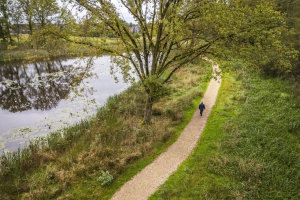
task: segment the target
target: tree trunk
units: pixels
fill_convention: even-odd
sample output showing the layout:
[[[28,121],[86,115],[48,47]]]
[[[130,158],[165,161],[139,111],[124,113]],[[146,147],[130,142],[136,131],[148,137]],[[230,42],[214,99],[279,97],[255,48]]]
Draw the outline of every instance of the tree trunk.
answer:
[[[4,31],[0,23],[0,36],[3,40],[5,43],[6,40]]]
[[[144,123],[146,124],[150,124],[151,122],[152,111],[153,99],[152,99],[150,94],[147,94],[147,98],[146,103],[144,117]]]
[[[31,21],[28,21],[29,31],[29,35],[32,35],[33,33],[33,25]]]
[[[9,39],[10,45],[13,45],[13,42],[10,31],[10,25],[7,21],[6,24],[6,31]]]

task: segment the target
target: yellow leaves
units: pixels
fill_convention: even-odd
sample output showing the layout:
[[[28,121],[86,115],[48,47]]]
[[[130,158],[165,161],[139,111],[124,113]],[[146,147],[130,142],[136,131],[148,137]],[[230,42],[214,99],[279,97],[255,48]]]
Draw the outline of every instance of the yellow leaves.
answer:
[[[17,46],[13,45],[8,45],[7,48],[8,50],[12,50],[17,48]]]

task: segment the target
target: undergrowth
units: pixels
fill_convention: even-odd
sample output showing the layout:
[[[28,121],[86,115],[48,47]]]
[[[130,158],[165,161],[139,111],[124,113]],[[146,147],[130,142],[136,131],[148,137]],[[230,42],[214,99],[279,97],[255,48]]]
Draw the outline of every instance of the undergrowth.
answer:
[[[218,98],[203,134],[194,153],[181,165],[179,169],[150,199],[300,199],[300,159],[299,155],[300,149],[300,102],[292,86],[279,79],[266,77],[250,72],[244,66],[240,69],[223,74],[223,80]]]
[[[85,120],[75,126],[67,128],[62,132],[55,132],[46,137],[31,142],[27,148],[15,152],[1,155],[0,165],[0,199],[107,199],[127,180],[149,163],[173,142],[190,119],[211,77],[211,65],[204,61],[199,64],[191,64],[177,72],[168,86],[171,94],[163,98],[153,106],[153,112],[152,125],[142,125],[145,101],[143,88],[138,84],[134,85],[121,94],[110,97],[105,105],[90,119]],[[98,181],[102,171],[110,175],[107,184],[102,184]]]

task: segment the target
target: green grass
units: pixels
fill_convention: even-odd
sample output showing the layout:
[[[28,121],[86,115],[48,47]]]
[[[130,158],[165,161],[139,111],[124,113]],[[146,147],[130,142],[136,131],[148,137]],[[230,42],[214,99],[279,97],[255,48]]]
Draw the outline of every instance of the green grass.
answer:
[[[102,199],[109,199],[123,184],[129,180],[136,174],[149,164],[159,155],[166,150],[169,146],[175,142],[180,135],[183,130],[190,121],[195,111],[195,108],[197,108],[200,100],[203,96],[196,96],[198,97],[192,99],[192,106],[189,107],[185,109],[184,113],[184,117],[182,122],[174,127],[173,128],[174,133],[175,133],[169,140],[155,143],[155,147],[156,149],[155,153],[150,155],[147,157],[141,159],[128,168],[128,169],[121,178],[117,182],[112,185],[112,187],[105,191],[104,196],[103,194]],[[205,91],[208,85],[208,82],[202,82],[205,84],[201,84],[201,88],[197,88],[198,90]]]
[[[10,46],[5,50],[0,50],[0,62],[8,62],[21,61],[34,62],[40,60],[48,60],[52,58],[63,57],[79,57],[86,56],[97,55],[96,49],[94,49],[87,45],[78,44],[67,42],[63,40],[56,40],[50,38],[47,44],[37,46],[34,42],[31,41],[29,35],[22,35],[20,43],[13,45],[15,46]],[[108,47],[116,48],[120,46],[119,41],[115,39],[84,37],[72,37],[71,39],[78,42],[84,42],[91,43],[99,45],[105,45]]]
[[[0,159],[2,167],[0,173],[0,199],[107,199],[125,182],[149,163],[174,142],[190,119],[198,103],[206,88],[211,72],[211,65],[205,62],[199,64],[191,65],[179,71],[169,84],[170,94],[155,104],[153,108],[153,125],[141,125],[145,100],[143,89],[138,85],[131,87],[126,91],[118,95],[110,97],[104,107],[92,118],[66,130],[63,137],[57,133],[52,133],[48,138],[44,138],[34,142],[28,149],[4,156]],[[102,186],[97,180],[103,171],[107,171],[114,176],[114,181],[109,186]]]
[[[234,77],[232,72],[223,74],[223,80],[217,102],[209,118],[207,125],[195,151],[180,167],[171,177],[150,199],[300,199],[300,159],[299,155],[300,149],[300,103],[291,86],[279,79],[273,79],[248,72],[244,68],[236,71]]]
[[[45,49],[39,48],[41,49],[20,49],[8,50],[4,50],[0,52],[0,62],[7,62],[22,61],[33,62],[41,60],[48,60],[52,58],[63,57],[67,57],[84,56],[89,55],[91,51],[89,48],[82,46],[77,45],[77,47],[73,47],[72,49],[68,49],[63,47],[61,47],[57,49],[49,51]]]

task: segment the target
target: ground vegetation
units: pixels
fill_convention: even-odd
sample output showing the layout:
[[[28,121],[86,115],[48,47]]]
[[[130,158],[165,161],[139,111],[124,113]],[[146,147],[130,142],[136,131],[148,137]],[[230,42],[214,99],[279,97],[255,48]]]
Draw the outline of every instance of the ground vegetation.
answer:
[[[2,155],[0,165],[0,199],[7,199],[104,199],[108,198],[127,180],[149,163],[177,138],[191,117],[211,77],[211,64],[204,62],[191,64],[175,74],[172,81],[168,83],[171,92],[154,105],[153,115],[153,125],[140,125],[140,119],[143,114],[143,105],[146,101],[143,97],[143,87],[139,84],[133,86],[123,93],[109,98],[106,104],[95,116],[61,132],[52,133],[48,137],[33,141],[25,149]]]
[[[279,78],[273,78],[248,71],[246,66],[242,64],[243,68],[228,73],[224,69],[233,68],[229,62],[221,62],[220,66],[223,68],[223,77],[221,89],[216,105],[211,114],[203,134],[195,151],[187,161],[182,164],[177,172],[164,184],[160,188],[150,199],[299,199],[299,192],[299,158],[297,154],[299,150],[299,134],[300,118],[299,114],[300,104],[299,97],[291,85]],[[236,59],[233,63],[241,65],[242,61]]]

